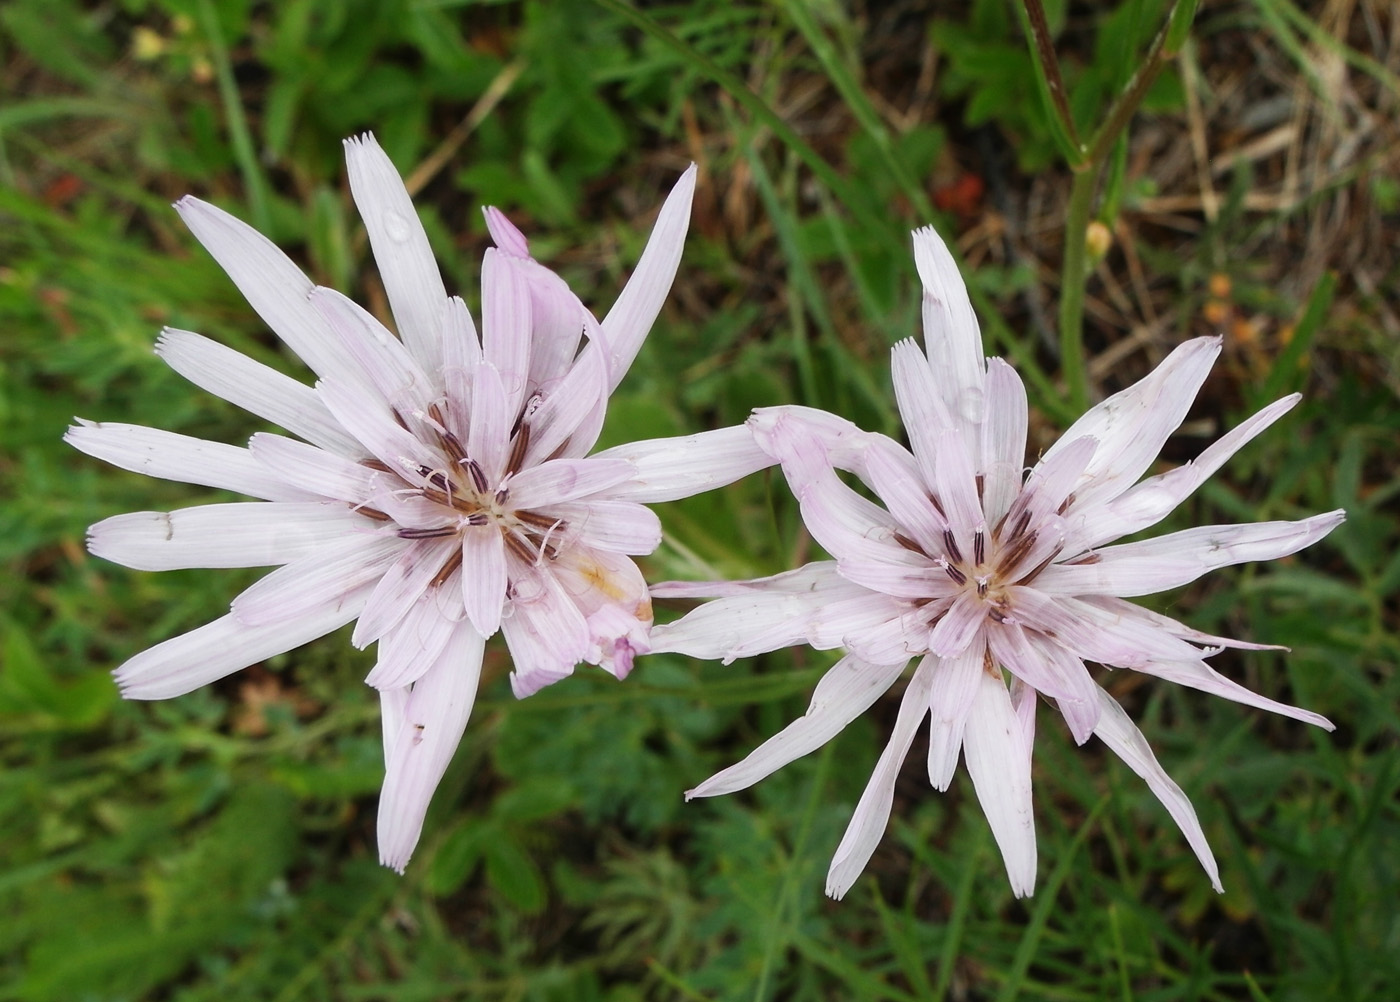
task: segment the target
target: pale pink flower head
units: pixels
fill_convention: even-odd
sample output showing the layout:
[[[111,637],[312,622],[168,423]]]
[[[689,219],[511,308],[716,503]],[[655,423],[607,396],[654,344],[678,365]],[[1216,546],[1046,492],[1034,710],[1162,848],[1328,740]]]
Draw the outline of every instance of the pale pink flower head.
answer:
[[[1004,360],[983,357],[977,323],[952,257],[931,227],[914,233],[915,259],[924,286],[923,315],[928,355],[906,340],[893,349],[893,382],[912,450],[823,412],[791,406],[760,410],[749,422],[757,440],[782,466],[811,534],[834,558],[764,580],[654,586],[653,595],[718,598],[652,633],[654,649],[730,659],[798,643],[847,652],[820,681],[806,715],[686,796],[712,796],[742,789],[829,740],[897,682],[911,658],[918,658],[891,735],[831,864],[826,891],[839,899],[862,871],[887,825],[898,771],[924,718],[930,719],[927,772],[934,788],[947,790],[961,753],[1018,897],[1032,893],[1036,870],[1030,769],[1037,693],[1056,705],[1077,743],[1096,735],[1146,781],[1178,824],[1218,890],[1218,870],[1191,803],[1160,766],[1139,730],[1084,664],[1132,669],[1331,729],[1323,717],[1257,695],[1214,671],[1204,660],[1226,646],[1259,650],[1257,645],[1207,635],[1125,600],[1181,586],[1217,567],[1284,556],[1315,542],[1343,520],[1341,510],[1300,521],[1199,527],[1127,544],[1108,544],[1158,523],[1233,454],[1297,403],[1297,395],[1275,402],[1210,446],[1192,463],[1142,480],[1166,440],[1181,422],[1221,348],[1219,338],[1199,338],[1179,346],[1145,379],[1092,408],[1023,476],[1028,404],[1021,380]],[[837,469],[855,474],[884,504],[874,504],[837,478]]]
[[[298,435],[256,434],[246,449],[131,425],[79,422],[66,437],[76,448],[129,470],[247,494],[261,501],[115,516],[90,528],[91,552],[139,569],[278,566],[235,599],[227,616],[134,656],[114,672],[125,697],[150,700],[177,696],[355,621],[353,644],[378,643],[378,661],[366,680],[381,693],[386,769],[379,815],[380,858],[401,871],[417,843],[427,805],[462,735],[477,691],[485,640],[500,630],[514,660],[511,686],[520,698],[568,675],[584,660],[623,679],[647,644],[652,615],[646,584],[632,559],[659,544],[660,522],[642,502],[674,499],[731,481],[771,462],[743,428],[637,443],[591,455],[610,395],[635,356],[671,285],[688,225],[696,169],[686,170],[665,203],[635,272],[601,323],[553,272],[531,259],[525,237],[493,208],[485,214],[495,245],[481,266],[481,336],[463,300],[447,294],[411,199],[387,155],[369,135],[345,143],[352,194],[364,221],[399,336],[341,294],[315,285],[271,242],[230,214],[190,196],[175,208],[262,318],[318,376],[314,389],[195,333],[166,329],[156,352],[190,381]]]

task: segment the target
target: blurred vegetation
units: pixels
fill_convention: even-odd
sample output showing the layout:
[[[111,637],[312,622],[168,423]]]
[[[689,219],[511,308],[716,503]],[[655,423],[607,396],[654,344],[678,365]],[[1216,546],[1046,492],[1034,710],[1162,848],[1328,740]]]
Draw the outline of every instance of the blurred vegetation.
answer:
[[[123,704],[105,673],[138,650],[215,617],[256,572],[133,573],[85,555],[84,527],[113,513],[215,501],[210,492],[105,469],[60,444],[72,416],[129,421],[237,443],[261,427],[251,417],[182,383],[150,351],[161,325],[195,329],[304,379],[167,206],[186,191],[217,201],[269,234],[314,276],[387,313],[342,171],[340,139],[371,128],[410,180],[449,287],[474,300],[485,204],[500,205],[600,313],[637,258],[655,204],[688,161],[702,169],[691,234],[672,300],[609,411],[610,442],[737,423],[759,404],[806,402],[895,433],[887,347],[919,329],[908,230],[931,221],[959,242],[990,350],[1015,358],[1033,393],[1033,450],[1067,419],[1053,320],[1071,180],[1015,9],[1003,0],[957,4],[703,1],[636,8],[624,1],[306,0],[9,0],[0,10],[0,908],[0,1000],[876,999],[1376,999],[1400,981],[1400,777],[1397,597],[1400,593],[1400,328],[1394,291],[1400,278],[1400,27],[1391,4],[1239,0],[1208,5],[1116,149],[1092,208],[1107,237],[1087,263],[1084,342],[1090,391],[1101,396],[1137,377],[1187,335],[1225,332],[1226,354],[1166,458],[1181,463],[1259,404],[1297,388],[1308,401],[1232,463],[1168,525],[1294,517],[1342,505],[1350,519],[1325,542],[1277,566],[1240,568],[1152,602],[1201,628],[1292,647],[1292,653],[1222,653],[1219,667],[1258,690],[1323,712],[1340,725],[1332,735],[1122,672],[1109,682],[1193,800],[1220,861],[1227,894],[1215,896],[1180,835],[1142,783],[1094,742],[1077,750],[1049,711],[1041,714],[1035,784],[1042,869],[1035,897],[1015,902],[965,777],[944,797],[930,791],[917,753],[900,781],[891,833],[844,903],[821,896],[825,867],[894,716],[883,703],[832,745],[741,795],[684,805],[680,794],[800,713],[827,656],[799,650],[726,667],[651,656],[623,686],[587,671],[522,703],[509,698],[501,650],[490,655],[481,701],[404,878],[376,866],[372,822],[382,769],[377,699],[361,682],[372,657],[334,636],[171,702]],[[661,509],[670,540],[647,565],[651,578],[773,573],[811,552],[781,480],[761,478]],[[1167,10],[1159,0],[1071,6],[1045,5],[1074,123],[1087,133],[1131,77]]]

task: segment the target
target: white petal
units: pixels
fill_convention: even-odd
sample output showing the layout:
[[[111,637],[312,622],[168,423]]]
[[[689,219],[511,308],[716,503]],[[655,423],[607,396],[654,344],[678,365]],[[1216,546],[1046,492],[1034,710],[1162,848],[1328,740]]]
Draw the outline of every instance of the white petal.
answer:
[[[602,323],[605,343],[597,347],[591,342],[586,351],[603,350],[608,354],[609,390],[616,388],[630,366],[659,312],[673,281],[680,259],[688,226],[697,170],[692,164],[683,174],[665,201],[635,270]]]
[[[1208,875],[1215,890],[1224,893],[1216,863],[1194,809],[1186,795],[1160,765],[1143,735],[1113,698],[1100,689],[1101,714],[1094,732],[1111,750],[1145,781],[1179,826]]]
[[[957,431],[946,431],[939,435],[937,444],[938,456],[933,486],[946,514],[954,538],[963,556],[972,557],[974,535],[979,531],[986,533],[986,525],[977,489],[975,472],[962,436]],[[956,555],[950,554],[956,561]]]
[[[523,698],[571,674],[577,664],[585,659],[591,646],[591,635],[585,618],[551,573],[546,568],[521,573],[517,567],[512,570],[511,578],[515,593],[501,627],[516,668],[510,676],[512,689],[517,698]]]
[[[316,496],[289,484],[259,463],[247,449],[198,439],[162,430],[111,422],[87,422],[80,419],[78,424],[69,428],[63,439],[80,451],[124,469],[158,478],[228,490],[271,501],[315,501]]]
[[[964,444],[971,456],[980,448],[979,424],[984,420],[986,404],[984,394],[985,366],[979,326],[960,273],[944,242],[932,227],[924,227],[913,233],[915,262],[923,287],[923,324],[927,353],[947,410],[964,434]]]
[[[643,555],[651,553],[661,541],[662,533],[660,520],[648,507],[629,501],[594,500],[585,502],[572,502],[550,506],[549,514],[563,519],[567,524],[566,533],[572,539],[577,539],[581,545],[626,555]]]
[[[871,448],[867,454],[867,468],[872,487],[898,522],[904,534],[919,545],[928,554],[941,554],[945,547],[945,534],[949,527],[948,519],[933,504],[921,479],[909,476],[907,466],[898,461],[887,448]]]
[[[419,600],[431,595],[429,586],[445,565],[455,541],[431,538],[405,541],[398,551],[397,556],[380,577],[357,623],[351,639],[354,646],[363,649],[397,625]]]
[[[482,359],[480,341],[471,315],[462,298],[453,296],[444,304],[443,331],[443,380],[448,406],[449,430],[462,441],[466,440],[471,406],[471,386],[475,371]]]
[[[1075,440],[1052,455],[1048,454],[1031,472],[1020,495],[1010,509],[1007,519],[1015,523],[1024,519],[1031,530],[1037,529],[1046,518],[1056,515],[1077,484],[1082,482],[1083,472],[1093,461],[1099,447],[1098,441],[1090,436]]]
[[[972,645],[958,656],[940,659],[932,654],[924,659],[933,663],[933,684],[930,696],[931,718],[928,757],[928,773],[931,785],[941,793],[948,789],[957,765],[969,714],[980,687],[980,679],[984,674],[986,647],[985,642]]]
[[[447,295],[425,231],[397,170],[371,133],[344,140],[350,188],[357,207],[364,222],[378,270],[388,297],[399,336],[422,368],[430,372],[440,371],[443,360],[442,347],[441,310]]]
[[[532,324],[530,295],[518,262],[488,247],[483,258],[481,281],[483,357],[499,373],[504,391],[503,407],[508,424],[513,424],[525,396],[530,362]]]
[[[908,599],[952,598],[957,587],[944,568],[926,561],[921,564],[901,564],[882,559],[844,558],[838,561],[838,570],[842,576],[855,583],[893,597]]]
[[[398,719],[384,724],[386,735],[393,731],[393,740],[386,747],[386,775],[378,812],[378,838],[381,863],[402,873],[419,839],[428,805],[460,742],[475,699],[480,676],[484,640],[465,622],[458,624],[451,640],[432,667],[415,683],[406,700],[391,696],[382,701],[383,712],[399,711]]]
[[[316,287],[309,296],[312,305],[318,309],[338,338],[347,358],[352,359],[360,371],[362,384],[376,392],[384,404],[404,416],[424,411],[430,402],[442,394],[443,388],[421,368],[410,351],[371,314],[332,288]]]
[[[1243,704],[1266,710],[1332,731],[1336,728],[1328,719],[1316,713],[1264,697],[1223,676],[1201,660],[1183,661],[1158,660],[1136,667],[1139,671]]]
[[[250,440],[249,451],[257,462],[272,474],[306,492],[355,504],[363,503],[373,494],[376,472],[354,461],[305,443],[266,433],[256,433]]]
[[[323,379],[317,386],[318,393],[341,424],[373,455],[410,483],[421,483],[421,476],[417,471],[421,455],[427,452],[415,436],[396,420],[384,403],[354,383]]]
[[[748,788],[787,764],[819,748],[838,734],[888,690],[905,668],[904,662],[887,665],[870,664],[848,654],[822,676],[804,715],[764,742],[740,762],[716,774],[685,794],[687,800],[725,794]]]
[[[466,445],[468,454],[481,468],[489,484],[498,484],[504,474],[513,417],[509,411],[504,384],[500,374],[493,363],[485,360],[476,370],[473,382],[471,418]]]
[[[1010,695],[1002,679],[983,673],[980,677],[980,688],[968,718],[964,739],[965,761],[978,797],[1003,857],[1014,895],[1022,898],[1033,893],[1037,864],[1037,854],[1031,793],[1030,751],[1025,745],[1024,728],[1011,704]]]
[[[1011,366],[999,358],[990,358],[988,362],[986,389],[987,399],[987,415],[982,427],[981,460],[977,471],[983,476],[983,511],[988,524],[995,525],[1008,510],[1022,483],[1028,424],[1028,407],[1026,393],[1019,376]]]
[[[433,665],[457,629],[462,618],[460,608],[455,610],[455,616],[449,616],[445,607],[450,604],[443,595],[456,583],[450,580],[442,586],[421,596],[396,625],[378,640],[377,663],[365,679],[365,683],[383,691],[402,689],[416,681]]]
[[[238,621],[253,627],[290,621],[324,605],[333,605],[347,595],[358,595],[363,587],[374,583],[387,569],[406,544],[395,536],[352,536],[273,571],[251,586],[234,599],[231,608]]]
[[[554,383],[566,374],[574,362],[585,328],[596,324],[578,298],[557,274],[537,262],[528,259],[516,263],[526,283],[530,300],[531,330],[529,379],[530,391]],[[605,373],[605,366],[600,364],[597,371]]]
[[[1061,645],[1083,659],[1114,666],[1144,669],[1156,660],[1194,660],[1202,652],[1168,632],[1141,621],[1117,616],[1089,603],[1066,596],[1049,596],[1030,587],[1014,586],[1010,589],[1012,609],[1016,621]]]
[[[735,426],[682,437],[645,440],[611,448],[595,454],[595,458],[625,459],[635,465],[637,472],[631,481],[608,490],[609,498],[648,503],[675,500],[723,486],[773,465],[776,461],[759,446],[746,427]]]
[[[166,327],[156,343],[156,353],[177,372],[196,385],[319,446],[344,454],[357,454],[359,444],[341,428],[311,388],[232,349],[194,333]]]
[[[1130,597],[1151,594],[1184,585],[1217,568],[1245,562],[1275,559],[1295,552],[1322,538],[1345,519],[1345,511],[1338,510],[1295,522],[1283,521],[1196,527],[1147,540],[1095,550],[1092,562],[1052,565],[1036,578],[1036,587],[1052,593]]]
[[[1016,677],[1036,690],[1055,699],[1070,728],[1076,743],[1083,744],[1093,732],[1099,714],[1097,687],[1083,662],[1053,642],[1043,641],[1013,623],[988,625],[988,641],[995,659]]]
[[[341,503],[308,502],[304,503],[249,503],[217,504],[165,512],[136,512],[109,517],[88,528],[88,548],[93,554],[136,569],[154,571],[188,568],[221,568],[281,565],[314,553],[352,533],[362,532],[374,524]]]
[[[538,408],[529,416],[530,440],[521,466],[532,467],[553,456],[565,443],[574,444],[571,439],[594,410],[607,405],[607,381],[601,354],[593,353],[582,357],[563,378],[542,390],[543,398]],[[588,442],[583,448],[570,450],[579,453],[586,452],[593,442]]]
[[[370,590],[366,586],[342,595],[332,601],[313,605],[296,618],[260,626],[247,626],[230,614],[183,635],[167,640],[131,658],[113,672],[124,698],[145,700],[173,698],[217,680],[247,666],[286,652],[340,628],[357,616]]]
[[[945,658],[958,657],[970,647],[981,646],[975,643],[979,632],[988,621],[989,605],[972,592],[964,591],[958,595],[950,609],[934,625],[929,637],[928,646],[931,653]]]
[[[775,459],[782,459],[782,450],[795,442],[814,440],[820,444],[831,464],[837,468],[853,472],[868,484],[865,454],[873,447],[884,447],[896,462],[907,462],[910,475],[917,476],[918,472],[912,455],[886,436],[864,431],[848,420],[818,409],[794,405],[757,408],[746,423],[761,448]]]
[[[897,407],[925,484],[933,485],[939,452],[939,437],[945,432],[953,431],[955,426],[947,410],[927,358],[912,339],[905,339],[895,344],[891,352],[892,378]]]
[[[826,893],[836,900],[842,898],[863,870],[884,832],[892,806],[895,782],[919,724],[927,713],[934,672],[927,658],[917,668],[902,698],[893,732],[875,767],[834,856],[828,872]]]
[[[604,492],[633,478],[636,469],[625,460],[595,457],[582,459],[552,460],[532,468],[520,471],[509,479],[510,504],[519,509],[533,509],[557,503],[575,500]]]
[[[314,286],[295,264],[267,238],[223,210],[188,195],[173,206],[189,228],[229,276],[264,322],[316,373],[322,377],[343,371],[337,341],[306,297]]]
[[[1085,413],[1043,457],[1047,462],[1061,450],[1061,443],[1070,443],[1079,437],[1092,436],[1101,443],[1074,491],[1080,504],[1101,503],[1116,497],[1138,480],[1151,464],[1172,432],[1180,425],[1221,349],[1220,337],[1202,337],[1181,344],[1156,369],[1134,385],[1106,399]]]
[[[507,564],[502,534],[493,526],[465,528],[462,535],[462,548],[463,556],[461,574],[462,601],[467,616],[482,636],[491,637],[500,627],[507,588]]]
[[[1294,394],[1270,405],[1248,419],[1204,450],[1195,460],[1168,472],[1140,482],[1107,504],[1076,507],[1067,539],[1067,549],[1078,552],[1141,530],[1156,524],[1192,493],[1241,448],[1291,409],[1302,397]]]

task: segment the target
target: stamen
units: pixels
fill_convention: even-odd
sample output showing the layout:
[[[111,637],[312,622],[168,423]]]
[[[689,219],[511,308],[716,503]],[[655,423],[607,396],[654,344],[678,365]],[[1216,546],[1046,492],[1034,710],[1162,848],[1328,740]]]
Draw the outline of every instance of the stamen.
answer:
[[[1008,573],[1023,559],[1033,546],[1037,538],[1037,532],[1032,532],[1018,537],[1013,544],[1000,558],[997,565],[997,573],[1002,576]]]
[[[980,473],[975,476],[976,489],[979,505],[984,504],[984,497],[985,475]]]
[[[1102,558],[1098,553],[1092,551],[1064,562],[1065,565],[1092,565],[1101,562]]]
[[[985,562],[985,536],[983,528],[978,528],[974,534],[974,562],[979,566]]]
[[[967,579],[967,575],[959,568],[945,561],[942,566],[945,571],[952,580],[960,586],[966,583]]]
[[[1019,514],[1012,531],[1010,535],[1012,538],[1019,537],[1023,534],[1028,526],[1031,516],[1031,514],[1028,507],[1023,507]]]
[[[478,494],[484,495],[488,493],[488,484],[484,473],[479,464],[475,460],[467,459],[465,464],[474,486]]]
[[[979,598],[985,598],[988,592],[988,579],[985,577],[977,577],[977,593]]]
[[[372,470],[383,473],[393,475],[397,475],[393,469],[383,462],[376,458],[368,458],[360,461],[360,465]]]
[[[1027,574],[1018,579],[1016,583],[1027,583],[1032,580],[1048,566],[1062,550],[1062,546],[1057,546],[1048,556],[1031,571]]]
[[[520,468],[526,453],[530,440],[530,425],[523,419],[515,436],[506,466],[507,475],[517,472]]]
[[[450,526],[435,528],[401,528],[397,534],[401,539],[420,539],[441,538],[456,535],[457,528]]]
[[[457,437],[445,428],[438,431],[438,437],[443,450],[456,465],[463,465],[467,460],[467,454],[465,448]]]
[[[562,530],[566,525],[564,520],[546,515],[539,514],[532,511],[521,510],[514,513],[517,520],[536,529],[548,532],[556,527]]]
[[[505,532],[503,536],[507,549],[525,563],[532,564],[536,561],[538,554],[532,551],[526,540],[515,532]]]
[[[956,540],[953,532],[950,528],[944,530],[943,536],[946,550],[949,556],[956,562],[961,563],[964,559]]]
[[[467,515],[466,521],[469,525],[476,526],[483,526],[489,524],[490,520],[487,515],[479,511]]]
[[[440,586],[461,566],[463,559],[462,547],[458,546],[452,549],[443,565],[434,576],[430,582],[430,586]]]
[[[1072,490],[1059,507],[1056,514],[1063,516],[1076,499],[1075,493]]]
[[[930,501],[939,514],[946,522],[946,513],[936,494],[931,492],[927,495]]]
[[[898,544],[909,551],[922,554],[924,553],[923,549],[916,543],[901,533],[897,531],[893,533],[893,537]]]
[[[365,506],[355,506],[351,508],[356,512],[377,521],[385,522],[392,521],[392,517],[385,513],[376,509]]]

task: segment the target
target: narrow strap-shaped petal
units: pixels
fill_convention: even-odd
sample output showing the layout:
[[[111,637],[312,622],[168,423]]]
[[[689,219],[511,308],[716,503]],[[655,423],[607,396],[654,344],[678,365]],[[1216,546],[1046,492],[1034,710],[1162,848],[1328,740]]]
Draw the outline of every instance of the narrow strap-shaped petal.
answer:
[[[954,423],[947,410],[927,357],[911,338],[895,343],[891,351],[892,379],[897,407],[924,481],[931,486],[934,482],[939,450],[939,436],[954,429]]]
[[[489,639],[500,627],[507,589],[508,573],[504,543],[501,533],[493,526],[472,527],[465,528],[462,535],[462,568],[460,581],[463,605],[467,616],[480,634]]]
[[[530,299],[531,329],[528,392],[549,387],[567,373],[574,362],[585,328],[596,324],[580,300],[557,274],[535,261],[527,259],[516,263],[525,282]],[[605,371],[605,366],[599,366],[599,371]]]
[[[608,496],[613,499],[648,503],[675,500],[723,486],[773,465],[776,460],[759,446],[745,426],[734,426],[681,437],[645,440],[611,448],[595,454],[595,458],[625,459],[635,465],[636,473],[632,480],[609,489]]]
[[[347,455],[357,455],[361,449],[358,443],[341,428],[312,388],[232,349],[195,333],[166,327],[156,342],[156,354],[176,371],[196,385],[319,446]]]
[[[539,407],[529,417],[530,441],[522,463],[526,467],[534,466],[553,456],[576,432],[595,408],[606,405],[608,391],[606,374],[600,354],[594,353],[582,357],[566,375],[545,392]]]
[[[987,634],[990,648],[997,661],[1015,676],[1036,690],[1056,700],[1077,744],[1083,744],[1093,732],[1098,714],[1097,687],[1083,662],[1053,642],[1036,643],[1037,638],[1013,623],[998,624],[990,623]]]
[[[933,486],[946,514],[951,531],[963,555],[970,557],[973,553],[974,534],[987,529],[977,489],[976,475],[972,465],[972,458],[960,433],[950,430],[940,434],[937,441],[938,457]]]
[[[816,750],[831,740],[886,692],[904,670],[905,662],[888,665],[871,664],[848,654],[824,674],[817,685],[805,714],[762,743],[740,762],[714,775],[685,793],[686,800],[721,795],[748,788],[789,763]]]
[[[401,478],[410,483],[421,483],[422,477],[418,470],[419,464],[430,455],[416,437],[394,418],[393,412],[380,401],[367,396],[363,389],[351,383],[334,380],[323,380],[316,385],[318,393],[338,420],[371,454],[396,472]]]
[[[873,448],[885,448],[896,463],[906,463],[910,476],[919,476],[914,456],[886,436],[864,431],[850,421],[819,409],[794,404],[756,409],[746,423],[761,448],[775,459],[782,459],[781,450],[805,438],[819,442],[829,461],[836,468],[854,473],[869,485],[868,473],[866,469],[866,453]]]
[[[455,541],[430,538],[404,541],[396,558],[383,573],[370,596],[351,636],[351,643],[361,650],[377,640],[399,623],[419,599],[430,594],[429,585],[437,576],[447,561]]]
[[[482,211],[493,243],[504,253],[516,258],[529,259],[530,255],[527,238],[500,210],[493,206],[485,206]]]
[[[223,210],[192,196],[185,196],[173,206],[191,231],[227,274],[263,321],[318,375],[324,377],[342,373],[344,364],[339,357],[339,345],[324,321],[306,299],[314,284],[277,246],[253,228]]]
[[[369,531],[374,524],[339,502],[274,503],[211,504],[168,512],[133,512],[110,517],[92,525],[88,531],[88,549],[95,555],[139,570],[158,571],[186,568],[215,568],[275,566],[300,559],[353,533]]]
[[[929,555],[941,554],[945,547],[945,534],[949,527],[947,517],[936,508],[930,499],[924,484],[920,479],[909,476],[907,468],[895,460],[888,449],[872,448],[867,455],[867,467],[872,486],[899,524],[902,531]]]
[[[1269,560],[1291,554],[1321,539],[1345,519],[1345,512],[1341,509],[1302,520],[1197,527],[1146,540],[1094,550],[1092,562],[1051,565],[1036,580],[1036,587],[1051,593],[1129,597],[1146,595],[1185,585],[1213,569],[1245,562]]]
[[[344,140],[349,181],[352,195],[366,228],[377,267],[391,306],[399,336],[420,367],[427,372],[440,372],[442,364],[442,307],[447,295],[425,231],[397,170],[371,133]]]
[[[1064,505],[1077,484],[1082,483],[1085,469],[1091,464],[1100,444],[1092,437],[1081,437],[1053,454],[1049,454],[1032,470],[1017,501],[1011,505],[1008,519],[1019,521],[1023,512],[1027,513],[1029,529],[1037,529],[1046,518],[1056,514]]]
[[[512,569],[511,580],[516,592],[501,628],[514,662],[514,670],[510,677],[512,689],[517,698],[523,698],[571,674],[577,664],[585,659],[590,650],[591,636],[585,617],[548,570],[520,568]]]
[[[970,455],[976,456],[980,448],[980,425],[985,415],[985,364],[979,325],[968,296],[965,284],[945,243],[932,227],[924,227],[913,233],[915,263],[923,286],[922,314],[927,354],[947,411],[963,434],[964,444]]]
[[[259,626],[249,626],[229,614],[190,632],[167,640],[134,656],[113,672],[116,682],[124,698],[146,700],[165,699],[183,695],[248,666],[286,652],[340,628],[357,616],[370,590],[366,585],[339,595],[334,600],[312,605],[296,618]]]
[[[1082,601],[1098,607],[1115,616],[1144,623],[1190,643],[1210,647],[1228,648],[1261,651],[1269,650],[1288,651],[1287,646],[1250,642],[1208,634],[1190,627],[1171,618],[1122,599],[1106,596],[1081,596]]]
[[[284,622],[306,615],[321,605],[332,604],[343,596],[358,592],[362,586],[374,583],[388,568],[405,545],[404,541],[392,536],[365,535],[348,537],[335,546],[330,546],[272,571],[235,598],[231,607],[236,619],[249,626],[261,626]]]
[[[550,506],[548,515],[559,518],[565,523],[567,536],[586,546],[620,554],[643,555],[651,553],[662,540],[661,520],[649,508],[631,501],[590,500]]]
[[[986,387],[987,401],[987,414],[982,426],[981,456],[977,471],[983,478],[982,503],[987,524],[994,525],[1006,514],[1022,484],[1028,425],[1028,407],[1026,393],[1020,377],[1010,365],[998,358],[990,358],[988,364]]]
[[[955,772],[970,710],[977,695],[984,669],[986,643],[978,643],[970,646],[957,656],[941,659],[934,655],[927,655],[925,661],[932,661],[933,683],[930,695],[931,718],[927,766],[930,783],[939,792],[947,791]]]
[[[473,381],[471,419],[466,443],[468,455],[481,467],[489,485],[499,484],[504,472],[513,421],[501,375],[492,362],[484,361],[477,367]]]
[[[663,205],[636,268],[612,307],[602,321],[603,344],[596,346],[592,342],[585,351],[603,350],[608,354],[609,390],[615,389],[634,360],[670,289],[679,263],[689,222],[697,169],[693,163],[681,176]]]
[[[1177,347],[1158,367],[1134,385],[1102,401],[1079,418],[1045,454],[1046,462],[1075,439],[1091,435],[1101,443],[1075,490],[1079,504],[1091,504],[1111,500],[1133,485],[1151,465],[1169,436],[1182,422],[1221,349],[1220,337],[1196,338]]]
[[[446,582],[441,588],[421,595],[397,624],[379,639],[376,664],[365,679],[365,683],[382,691],[391,691],[413,684],[431,667],[459,627],[462,617],[459,607],[451,617],[443,607],[456,602],[455,595],[449,602],[444,595],[455,582]]]
[[[403,415],[424,411],[429,403],[443,393],[437,374],[441,369],[434,369],[432,378],[421,368],[410,351],[371,314],[354,302],[333,289],[318,286],[308,297],[339,338],[347,356],[361,369],[363,384],[376,392],[386,406]]]
[[[1146,782],[1153,793],[1166,808],[1185,836],[1218,893],[1223,893],[1217,865],[1195,811],[1186,795],[1161,766],[1141,732],[1113,698],[1099,689],[1100,716],[1094,732],[1116,755]]]
[[[374,478],[380,474],[354,461],[308,444],[272,434],[255,433],[250,440],[249,452],[262,467],[287,483],[312,494],[356,504],[364,503],[374,492]]]
[[[902,764],[907,755],[919,724],[927,714],[934,673],[933,663],[925,658],[915,671],[903,696],[892,734],[875,767],[834,855],[827,876],[826,893],[837,901],[843,897],[866,866],[885,830],[892,806],[895,782]]]
[[[1168,472],[1142,481],[1106,504],[1075,506],[1066,543],[1067,550],[1078,552],[1147,528],[1163,519],[1202,484],[1241,448],[1294,407],[1301,398],[1297,393],[1270,404],[1206,448],[1195,460]]]
[[[402,873],[418,842],[428,805],[461,740],[474,703],[480,677],[484,640],[464,621],[455,628],[451,639],[430,669],[415,683],[406,700],[392,696],[382,699],[381,710],[387,714],[398,710],[397,720],[385,723],[386,736],[393,730],[393,740],[386,749],[386,774],[378,811],[378,838],[381,863]]]
[[[1182,661],[1157,660],[1140,666],[1136,666],[1136,670],[1239,703],[1279,714],[1332,731],[1336,726],[1320,714],[1267,698],[1236,683],[1217,672],[1202,660]]]
[[[504,392],[503,407],[508,425],[513,423],[525,398],[530,364],[532,321],[530,294],[518,262],[488,247],[482,262],[482,325],[483,357],[499,374]]]
[[[636,469],[625,460],[595,457],[581,459],[551,460],[532,468],[523,470],[511,477],[509,487],[511,503],[518,508],[531,509],[574,500],[607,491],[633,478]]]
[[[1002,855],[1015,897],[1026,897],[1033,893],[1037,866],[1037,849],[1034,830],[1030,753],[1024,742],[1024,728],[1011,704],[1010,694],[998,671],[995,676],[985,673],[980,676],[980,687],[968,717],[964,738],[965,761],[977,795]]]
[[[1167,632],[1141,621],[1118,617],[1098,607],[1067,596],[1050,596],[1029,587],[1015,586],[1010,589],[1013,615],[1016,621],[1065,647],[1083,659],[1114,666],[1147,670],[1146,666],[1157,660],[1195,660],[1202,652]]]
[[[471,410],[471,386],[475,371],[482,359],[480,342],[472,317],[462,298],[453,296],[444,303],[443,332],[443,368],[442,377],[448,408],[449,430],[462,441],[466,440]]]
[[[928,561],[920,563],[897,563],[884,559],[865,557],[852,557],[838,560],[838,569],[842,576],[860,585],[893,597],[914,600],[947,597],[951,599],[960,586],[955,584],[943,567]]]
[[[971,646],[979,646],[974,643],[980,631],[988,620],[989,605],[972,591],[963,591],[956,598],[950,609],[935,623],[928,640],[929,652],[944,658],[956,657],[966,651]]]
[[[78,419],[79,423],[69,428],[64,437],[65,441],[80,451],[126,470],[162,479],[228,490],[270,501],[316,501],[316,496],[285,481],[256,460],[247,449],[141,426],[108,422],[96,423]]]

